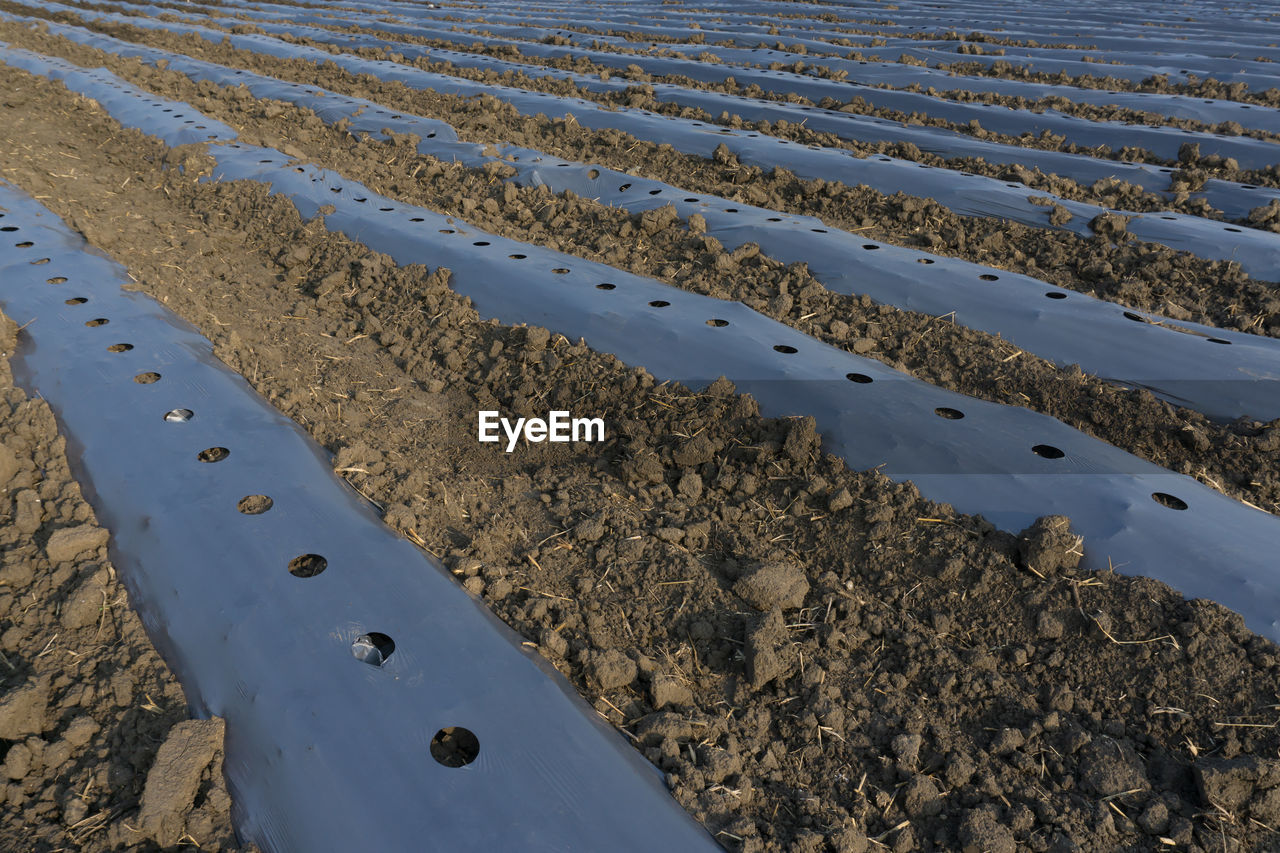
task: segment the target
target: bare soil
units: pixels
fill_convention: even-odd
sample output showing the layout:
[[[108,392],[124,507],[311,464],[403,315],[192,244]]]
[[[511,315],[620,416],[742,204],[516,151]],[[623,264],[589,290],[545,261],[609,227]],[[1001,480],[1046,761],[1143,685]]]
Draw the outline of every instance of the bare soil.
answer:
[[[14,382],[8,359],[21,350],[23,334],[11,319],[0,314],[0,627],[0,849],[19,851],[173,850],[180,842],[213,851],[240,851],[229,817],[230,801],[221,772],[222,721],[190,720],[184,693],[149,641],[108,556],[109,531],[99,527],[72,474],[54,415],[42,400],[29,398]],[[192,727],[206,730],[204,753],[185,753],[165,762],[156,758]]]
[[[167,150],[49,82],[0,68],[6,122],[0,170],[129,268],[141,287],[203,330],[223,359],[334,454],[334,467],[384,510],[386,522],[445,561],[459,580],[522,634],[663,772],[673,793],[729,850],[1221,850],[1263,850],[1280,845],[1280,738],[1274,726],[1280,659],[1274,644],[1247,631],[1237,615],[1206,601],[1189,601],[1153,580],[1079,570],[1079,546],[1065,518],[1043,519],[1027,531],[1001,531],[824,453],[811,419],[762,419],[753,401],[722,381],[700,391],[658,383],[644,371],[542,330],[489,322],[448,288],[448,270],[401,266],[310,221],[258,183],[196,183],[206,164],[197,149]],[[443,169],[414,184],[390,164],[375,170],[371,153],[410,155],[332,138],[321,124],[295,116],[253,132],[284,134],[308,156],[330,150],[401,198],[451,190],[459,207],[504,221],[494,188],[479,191],[475,175]],[[475,443],[471,430],[478,408],[536,415],[585,397],[608,424],[604,445],[528,445],[509,455]],[[545,229],[566,227],[562,248],[581,244],[578,202],[513,191],[512,207],[553,204]],[[648,168],[732,189],[732,164],[694,163],[667,155]],[[524,119],[436,99],[462,127],[523,131]],[[644,233],[668,249],[714,260],[722,254],[669,220]],[[809,286],[802,273],[743,256],[750,279]],[[591,153],[604,143],[530,121],[530,135]],[[642,218],[600,224],[594,249],[608,257],[615,227],[645,227]],[[1077,251],[1139,262],[1137,249],[1082,243]],[[48,827],[55,819],[23,812],[16,826]],[[377,98],[408,99],[406,92],[372,84]],[[612,256],[648,270],[642,254]],[[1156,256],[1146,264],[1204,263]],[[210,88],[201,109],[225,98]]]

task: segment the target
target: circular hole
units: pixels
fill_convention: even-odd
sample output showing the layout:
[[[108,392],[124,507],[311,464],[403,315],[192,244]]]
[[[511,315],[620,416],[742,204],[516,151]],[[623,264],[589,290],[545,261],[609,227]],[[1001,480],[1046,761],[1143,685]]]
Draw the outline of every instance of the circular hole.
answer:
[[[1211,337],[1206,340],[1212,343],[1226,345],[1230,345],[1231,341],[1214,337]]]
[[[767,221],[774,222],[779,222],[783,221],[782,218],[776,217],[770,217]]]
[[[527,256],[523,254],[510,254],[508,259],[526,259]]]
[[[630,189],[632,185],[631,183],[625,183],[619,186],[619,190],[624,192]]]
[[[451,768],[460,768],[473,762],[479,754],[479,739],[468,729],[461,727],[448,727],[437,731],[430,744],[430,753],[438,763]]]
[[[814,228],[810,231],[817,233],[827,233],[829,232],[825,229],[818,228]]]
[[[1162,492],[1154,492],[1151,496],[1153,500],[1165,507],[1176,510],[1184,510],[1188,509],[1188,504],[1178,497]]]
[[[1067,294],[1058,292],[1048,292],[1044,294],[1048,298],[1061,300],[1067,298]]]
[[[408,220],[411,222],[417,223],[426,221],[421,217],[412,217]]]
[[[1064,457],[1065,453],[1060,449],[1050,445],[1040,444],[1033,446],[1032,451],[1037,455],[1047,459],[1059,459]]]
[[[116,353],[125,352],[133,349],[134,345],[127,343],[117,343],[106,348],[110,352]]]
[[[588,177],[593,180],[598,178],[601,172],[597,169],[592,168],[588,172]]]
[[[199,461],[207,463],[213,463],[223,461],[229,456],[230,452],[227,448],[221,447],[211,447],[200,452],[197,456]]]
[[[0,232],[15,232],[20,229],[16,226],[4,226],[0,228]]]
[[[68,279],[65,277],[58,276],[46,279],[46,283],[51,285],[55,285],[65,283]]]
[[[1236,228],[1232,227],[1227,227],[1223,230],[1230,232],[1237,233],[1242,233],[1241,229]]]
[[[256,515],[265,513],[273,507],[273,499],[265,495],[256,494],[247,496],[239,500],[237,504],[237,508],[240,513],[248,515]]]
[[[158,372],[145,372],[139,374],[134,377],[134,381],[139,384],[152,384],[160,380],[161,376]]]
[[[89,327],[97,327],[105,325],[109,323],[108,318],[96,318],[86,322],[85,325]]]
[[[724,327],[729,325],[729,321],[718,318],[713,318],[706,321],[706,324],[713,327]]]
[[[288,568],[290,573],[296,577],[305,578],[313,577],[323,572],[327,566],[327,561],[324,557],[314,554],[306,554],[293,558],[289,563]]]
[[[991,274],[983,274],[978,277],[982,280],[987,281],[995,281],[999,279],[999,277],[995,275]]]
[[[865,244],[861,247],[865,250],[877,250],[881,247],[875,244]]]
[[[84,297],[75,297],[64,301],[64,304],[71,305],[78,305],[87,303],[88,299]]]
[[[653,189],[655,190],[650,190],[648,194],[652,196],[652,195],[656,195],[661,194],[662,190],[660,189]]]
[[[595,286],[598,289],[607,291],[616,289],[616,285],[611,283],[601,283]]]
[[[956,409],[948,407],[939,407],[934,410],[936,415],[945,419],[957,420],[965,418],[964,413]]]
[[[34,243],[30,241],[25,241],[14,244],[17,248],[28,248],[34,246]]]
[[[1122,313],[1125,318],[1136,322],[1145,323],[1148,321],[1139,315],[1129,311],[1126,311]]]
[[[395,643],[388,635],[378,632],[370,632],[355,639],[352,644],[352,653],[355,658],[373,666],[382,666],[395,650]]]
[[[452,229],[439,229],[439,233],[446,234],[450,234],[457,233]]]
[[[777,352],[787,354],[793,354],[798,352],[797,348],[786,345],[776,345],[772,348]]]
[[[667,301],[663,300],[655,300],[648,303],[651,307],[667,307],[671,304]]]
[[[874,381],[871,377],[864,374],[855,372],[846,374],[848,380],[858,384],[869,384]]]
[[[927,264],[932,264],[936,262],[932,259],[924,258],[918,258],[916,263]]]
[[[1167,220],[1172,221],[1176,219],[1175,217],[1171,216],[1164,215],[1160,217],[1163,220]]]
[[[490,245],[489,241],[485,241],[477,241],[473,242],[473,246],[479,246],[481,247]]]
[[[48,263],[52,260],[48,257],[44,257],[30,262],[31,265],[43,265]]]
[[[184,423],[190,421],[194,416],[193,410],[182,408],[178,408],[166,412],[163,417],[164,421],[171,423]]]
[[[566,274],[571,271],[567,268],[555,268],[551,271],[556,274]]]

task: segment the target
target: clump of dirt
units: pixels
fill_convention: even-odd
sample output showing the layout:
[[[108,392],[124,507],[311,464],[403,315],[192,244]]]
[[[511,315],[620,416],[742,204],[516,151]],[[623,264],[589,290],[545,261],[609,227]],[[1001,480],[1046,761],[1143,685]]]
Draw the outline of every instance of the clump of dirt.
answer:
[[[1079,570],[1070,529],[1050,518],[1017,535],[931,502],[873,472],[851,472],[824,450],[812,419],[762,419],[753,400],[722,379],[701,392],[666,383],[545,330],[488,323],[448,288],[449,271],[402,266],[300,218],[290,203],[257,184],[202,184],[163,165],[165,149],[81,105],[76,123],[61,117],[75,101],[50,84],[5,73],[13,88],[39,91],[41,105],[14,112],[10,133],[26,141],[57,128],[63,150],[82,158],[96,180],[72,181],[38,166],[48,154],[32,143],[6,156],[14,179],[66,218],[89,225],[147,290],[203,329],[223,358],[335,454],[334,467],[385,510],[385,521],[443,559],[464,587],[481,596],[663,771],[673,794],[730,850],[864,850],[872,842],[893,849],[1071,850],[1274,846],[1277,731],[1270,725],[1280,661],[1275,644],[1247,632],[1238,616],[1206,601],[1187,601],[1156,581]],[[476,411],[496,408],[518,416],[587,402],[608,424],[603,444],[522,446],[509,455],[473,439]]]
[[[30,398],[14,385],[8,362],[23,337],[12,320],[0,314],[0,623],[6,625],[0,637],[0,847],[9,850],[151,851],[197,842],[204,850],[240,851],[229,817],[230,801],[221,772],[221,721],[188,721],[184,693],[148,640],[107,554],[108,531],[98,526],[71,473],[53,414],[43,400]],[[160,804],[152,791],[177,783],[180,764],[164,759],[175,732],[192,725],[217,728],[199,762],[186,758],[194,782]]]

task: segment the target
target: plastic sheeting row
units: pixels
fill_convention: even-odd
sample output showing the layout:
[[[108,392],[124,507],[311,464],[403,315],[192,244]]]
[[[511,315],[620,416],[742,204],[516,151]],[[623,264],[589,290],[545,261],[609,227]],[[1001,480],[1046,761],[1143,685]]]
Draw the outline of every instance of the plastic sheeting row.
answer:
[[[302,58],[318,63],[332,62],[352,74],[366,73],[413,88],[463,96],[490,95],[526,115],[545,114],[556,119],[572,115],[581,126],[593,129],[617,129],[649,142],[670,144],[676,151],[708,158],[723,144],[744,164],[770,169],[778,165],[805,179],[838,180],[848,185],[863,184],[887,194],[898,192],[933,198],[959,215],[1000,218],[1038,227],[1062,229],[1085,237],[1093,235],[1089,222],[1106,209],[1029,190],[1024,186],[887,157],[860,158],[844,149],[800,146],[784,139],[635,110],[611,110],[587,100],[470,81],[458,77],[432,73],[402,63],[367,59],[345,53],[333,53],[256,34],[235,34],[188,24],[79,11],[85,17],[129,23],[142,27],[197,35],[209,41],[282,58]],[[1229,225],[1183,214],[1132,214],[1126,228],[1133,237],[1213,259],[1237,261],[1250,275],[1267,280],[1280,280],[1280,239],[1272,233]],[[1032,198],[1052,200],[1072,214],[1071,220],[1058,226],[1050,222],[1050,207],[1032,202]],[[379,44],[371,37],[362,37],[369,47]],[[413,46],[404,46],[404,53],[414,52]]]
[[[813,28],[803,28],[791,20],[775,20],[762,26],[760,16],[736,14],[679,14],[670,7],[629,5],[626,15],[603,11],[588,18],[579,3],[551,16],[522,19],[551,26],[576,26],[664,38],[686,39],[694,25],[705,41],[745,48],[781,45],[820,56],[858,52],[896,60],[906,56],[940,65],[962,62],[992,63],[1001,61],[1028,70],[1053,74],[1111,76],[1137,83],[1160,73],[1179,83],[1193,74],[1229,82],[1243,82],[1257,90],[1275,87],[1275,75],[1265,63],[1242,57],[1241,51],[1273,61],[1279,51],[1262,39],[1243,45],[1241,30],[1222,40],[1158,41],[1146,27],[1135,37],[1117,36],[1115,27],[1087,35],[1088,49],[997,46],[1005,55],[960,54],[956,50],[963,41],[951,39],[932,40],[892,36],[892,32],[955,32],[955,26],[895,26],[882,23],[860,24],[861,32],[844,32],[841,25],[818,21]],[[506,4],[491,9],[450,7],[432,10],[399,3],[395,12],[426,20],[445,20],[469,16],[520,24],[522,16],[508,14],[516,7]],[[1027,30],[1010,30],[1008,24],[989,24],[980,28],[999,37],[1068,42],[1074,39]],[[369,3],[343,3],[339,6],[375,10]],[[231,0],[224,5],[249,7],[256,5],[246,0]],[[1151,45],[1149,51],[1134,50],[1135,44]],[[770,3],[767,14],[777,14],[778,8]]]
[[[1061,98],[1081,104],[1109,105],[1208,123],[1237,122],[1245,127],[1280,133],[1280,110],[1232,101],[1146,92],[1111,91],[977,76],[963,76],[931,68],[892,62],[872,62],[767,49],[719,46],[705,43],[662,43],[660,49],[697,56],[707,53],[734,67],[803,62],[807,66],[847,72],[851,83],[900,87],[918,86],[1000,94],[1028,99]],[[427,28],[415,23],[396,24],[387,20],[386,10],[368,9],[368,15],[335,12],[317,13],[299,9],[270,12],[274,4],[245,4],[243,14],[300,23],[335,25],[354,23],[389,32],[448,39],[462,43],[482,32],[514,39],[528,56],[585,55],[594,61],[601,61],[593,54],[560,50],[544,53],[551,45],[531,45],[553,37],[568,41],[579,48],[588,48],[598,42],[634,49],[639,46],[622,38],[578,32],[561,28],[591,23],[583,19],[521,18],[517,15],[472,15],[466,32]],[[923,45],[918,42],[898,45],[895,56],[912,55],[914,50],[934,48],[954,49],[954,45]],[[409,21],[437,20],[436,15],[403,9],[396,17]],[[868,46],[861,51],[880,55],[896,46]],[[690,31],[671,28],[671,37],[687,37]],[[458,25],[450,20],[440,20],[441,26]],[[966,55],[956,55],[954,61],[965,62]],[[705,38],[714,39],[714,35],[699,30]]]
[[[707,63],[673,57],[626,54],[468,34],[415,26],[405,28],[417,35],[465,44],[478,43],[494,46],[516,46],[528,56],[538,58],[583,58],[620,72],[633,65],[652,75],[681,75],[702,83],[720,84],[732,77],[740,87],[754,85],[774,95],[798,94],[818,102],[827,97],[843,103],[859,98],[872,106],[967,125],[976,120],[987,131],[1014,136],[1054,133],[1083,146],[1140,147],[1166,159],[1176,159],[1183,144],[1198,143],[1202,153],[1235,158],[1243,168],[1265,168],[1275,162],[1277,146],[1264,140],[1161,126],[1133,125],[1115,121],[1093,121],[1050,110],[1036,112],[1008,108],[1000,105],[960,102],[924,94],[830,80],[794,72]],[[443,57],[461,66],[521,71],[532,76],[555,76],[593,91],[614,91],[632,84],[600,80],[598,75],[579,74],[466,53],[456,53]],[[255,24],[266,33],[305,38],[349,49],[388,47],[386,40],[362,34],[345,33],[294,23],[274,23],[263,20]],[[429,57],[442,52],[418,45],[399,43],[390,46],[408,58]],[[665,87],[661,99],[692,106],[682,87]],[[65,5],[31,0],[34,5],[78,13],[88,18],[89,13]],[[245,22],[214,16],[208,22],[228,28]],[[379,29],[400,28],[368,18],[365,25]],[[1266,108],[1251,107],[1262,113]]]
[[[213,356],[210,341],[147,296],[122,291],[128,272],[92,249],[42,206],[0,180],[0,209],[7,234],[0,248],[0,304],[26,331],[14,368],[20,385],[50,403],[74,450],[72,466],[113,538],[112,556],[150,635],[181,681],[196,714],[223,716],[228,726],[226,769],[238,832],[266,851],[420,850],[424,841],[447,850],[719,850],[667,793],[659,773],[586,705],[550,666],[523,650],[517,637],[452,580],[444,568],[386,527],[365,502],[333,475],[327,454]],[[442,763],[431,752],[440,731],[471,734],[467,766]],[[372,631],[395,644],[380,666],[355,656]],[[143,123],[174,142],[188,133],[179,121],[154,109]],[[238,513],[238,500],[261,492],[273,502],[264,515]],[[144,372],[160,374],[150,385],[133,380]]]
[[[843,139],[872,143],[910,143],[931,154],[946,158],[980,158],[991,163],[1015,164],[1072,179],[1088,187],[1100,180],[1114,179],[1129,182],[1149,192],[1173,199],[1169,181],[1174,168],[1140,163],[1132,163],[986,141],[970,135],[938,128],[785,103],[762,101],[708,91],[687,90],[677,86],[658,84],[653,86],[657,99],[700,108],[714,114],[728,111],[752,120],[802,122],[814,130],[833,133]],[[1280,200],[1280,189],[1209,179],[1200,190],[1187,194],[1190,199],[1203,199],[1230,220],[1244,220],[1253,209]],[[442,60],[479,67],[494,67],[492,61],[462,53],[435,50],[431,56]],[[598,90],[620,90],[625,84],[604,87],[591,77],[582,82]],[[64,26],[49,22],[52,31],[72,38]],[[0,18],[33,22],[40,19],[7,15]],[[564,77],[564,72],[544,71],[547,76]],[[162,8],[148,5],[137,8],[158,10]]]
[[[628,4],[624,13],[606,5],[594,18],[609,22],[666,20],[675,25],[712,21],[715,26],[707,29],[799,37],[812,36],[823,42],[833,37],[856,37],[858,31],[878,35],[985,31],[1003,37],[1053,43],[1080,43],[1102,49],[1133,50],[1136,42],[1154,53],[1186,53],[1190,48],[1207,57],[1234,59],[1241,55],[1280,59],[1275,39],[1280,37],[1277,25],[1255,19],[1245,24],[1223,15],[1223,8],[1205,5],[1185,11],[1171,22],[1175,28],[1155,26],[1160,7],[1153,3],[1134,4],[1125,9],[1114,3],[1102,18],[1090,22],[1087,15],[1065,17],[1039,14],[1039,9],[997,7],[987,16],[965,3],[960,15],[949,15],[937,5],[898,6],[892,10],[872,7],[861,17],[846,5],[825,7],[841,16],[840,23],[816,18],[813,5],[769,3],[699,4],[698,10],[688,13],[655,3]],[[537,8],[540,12],[569,16],[581,14],[585,4],[546,3],[470,4],[469,11],[509,11],[515,8]],[[417,10],[419,4],[403,4],[396,7]],[[456,14],[460,10],[451,7],[440,14]],[[810,17],[780,18],[784,14]]]
[[[704,109],[714,114],[727,111],[750,120],[802,122],[814,130],[833,133],[843,139],[865,142],[909,142],[929,153],[946,158],[980,158],[988,162],[1016,164],[1069,178],[1087,186],[1100,180],[1115,179],[1133,183],[1147,191],[1171,198],[1176,194],[1169,190],[1172,168],[1140,163],[1132,163],[986,141],[966,134],[933,127],[905,124],[895,121],[785,103],[761,101],[707,91],[688,90],[678,86],[656,84],[652,86],[657,100]],[[1254,209],[1280,199],[1280,190],[1209,178],[1200,190],[1188,194],[1190,198],[1202,198],[1229,219],[1242,220]],[[460,65],[505,71],[515,67],[524,72],[560,78],[570,77],[576,83],[598,91],[616,91],[624,85],[603,86],[593,78],[574,77],[563,72],[518,66],[458,52],[434,50],[431,56]],[[382,20],[365,22],[367,26],[392,32],[407,30]],[[788,55],[772,51],[760,51],[760,61]],[[667,48],[703,51],[704,46],[663,45]],[[302,14],[297,20],[323,19],[318,15]],[[138,9],[162,11],[160,6],[140,5]],[[912,66],[898,65],[893,67],[916,71]]]
[[[1130,386],[1147,388],[1167,400],[1225,420],[1247,415],[1267,421],[1280,416],[1280,340],[1167,320],[1129,310],[1022,275],[867,240],[806,217],[781,214],[587,164],[571,163],[527,148],[458,142],[455,130],[445,122],[394,112],[367,100],[226,67],[162,50],[130,44],[109,36],[53,25],[79,43],[160,65],[195,79],[229,86],[244,85],[256,97],[286,101],[312,110],[330,125],[346,121],[349,132],[384,138],[383,130],[419,136],[418,152],[475,167],[500,159],[518,170],[512,180],[524,185],[543,185],[556,192],[567,190],[634,213],[672,203],[684,219],[696,212],[704,217],[709,234],[731,249],[750,241],[779,261],[803,261],[824,285],[837,292],[869,295],[878,302],[936,315],[949,314],[956,323],[1000,335],[1021,348],[1062,365],[1078,364],[1083,370]],[[36,67],[41,59],[14,52],[14,61]]]
[[[1097,568],[1113,565],[1162,580],[1190,596],[1212,598],[1242,614],[1253,630],[1280,639],[1280,586],[1272,556],[1280,545],[1280,518],[1247,507],[1191,479],[1169,472],[1030,410],[987,403],[932,387],[870,360],[819,343],[740,304],[716,300],[596,263],[480,231],[428,210],[396,202],[334,172],[298,164],[279,152],[234,143],[207,147],[217,163],[210,180],[257,180],[290,199],[304,217],[321,216],[326,227],[391,256],[398,263],[449,267],[453,289],[471,299],[483,316],[544,326],[669,379],[699,387],[722,374],[756,397],[765,415],[814,415],[828,447],[856,469],[876,467],[896,479],[914,481],[925,496],[1016,530],[1045,514],[1066,514],[1085,537],[1084,565]],[[141,116],[140,130],[167,132],[168,115],[158,110]]]

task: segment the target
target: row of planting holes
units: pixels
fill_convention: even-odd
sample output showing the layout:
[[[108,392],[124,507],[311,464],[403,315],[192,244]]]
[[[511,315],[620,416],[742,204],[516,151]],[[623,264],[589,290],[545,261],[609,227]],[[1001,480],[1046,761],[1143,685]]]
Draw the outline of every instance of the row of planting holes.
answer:
[[[1034,445],[1031,451],[1045,459],[1059,459],[1065,457],[1065,453],[1052,445]],[[1154,493],[1153,498],[1164,505],[1176,509],[1187,509],[1187,504],[1176,497],[1162,493]],[[957,420],[964,417],[963,413],[953,408],[941,407],[934,412],[945,419]],[[845,378],[859,384],[870,384],[874,379],[862,373],[848,373]],[[729,325],[729,321],[717,317],[706,321],[707,326],[722,328]],[[799,351],[790,345],[780,344],[772,348],[776,351],[783,354],[794,354]],[[606,282],[595,285],[597,290],[610,291],[617,289],[616,284]],[[1125,311],[1124,316],[1128,319],[1145,323],[1150,321],[1132,312]],[[659,308],[669,307],[671,303],[663,300],[653,300],[648,303],[650,307]],[[570,268],[559,267],[551,269],[554,274],[567,274],[571,272]],[[999,277],[992,274],[981,274],[980,279],[987,281],[997,281]],[[528,258],[525,254],[515,253],[507,256],[514,261]],[[478,240],[471,244],[477,247],[486,247],[491,245],[490,241]],[[1066,299],[1066,294],[1051,292],[1045,295],[1055,299]],[[875,244],[863,244],[865,250],[875,250],[881,248]],[[1211,343],[1230,344],[1227,340],[1208,338]],[[935,263],[930,258],[918,258],[918,262],[928,264]],[[447,234],[458,233],[453,229],[439,229],[440,233]],[[423,222],[423,217],[410,217],[410,222]],[[276,161],[264,158],[260,163],[271,164]],[[382,212],[392,212],[395,208],[378,208]],[[293,171],[301,173],[305,171],[302,167],[295,167]],[[335,193],[341,192],[342,187],[330,188]],[[357,202],[366,203],[366,198],[356,198]],[[687,202],[697,201],[697,198],[685,198]],[[815,229],[811,230],[826,234],[824,229]],[[619,188],[625,190],[631,185],[627,184]],[[651,190],[652,195],[662,190]],[[779,217],[769,221],[782,221]]]
[[[1044,294],[1048,299],[1061,300],[1068,298],[1068,294],[1060,291],[1051,291]],[[1130,311],[1124,311],[1123,316],[1128,319],[1145,323],[1151,322]],[[982,281],[999,281],[999,276],[988,273],[978,275]],[[1229,345],[1230,341],[1213,337],[1205,339],[1210,343]],[[881,247],[877,244],[867,243],[862,245],[863,250],[877,250]],[[932,258],[917,258],[917,263],[929,265],[936,263]],[[619,186],[619,191],[624,192],[630,189],[632,185],[628,183]],[[767,222],[784,222],[782,217],[768,217]],[[810,228],[813,233],[829,233],[826,229],[818,228]],[[698,202],[699,198],[690,197],[682,199],[688,203]],[[664,191],[660,189],[649,190],[649,195],[658,195]],[[731,213],[739,212],[737,208],[723,208],[724,212]],[[589,174],[592,179],[598,176],[599,172],[593,168]],[[560,166],[571,165],[562,162]]]
[[[438,730],[430,743],[430,753],[435,760],[446,767],[462,767],[474,761],[479,751],[478,738],[468,729],[456,725]],[[370,632],[359,637],[352,643],[352,656],[371,665],[380,666],[394,653],[395,643],[388,635],[378,632]],[[288,571],[297,578],[312,578],[322,573],[327,567],[326,558],[316,554],[304,554],[289,560]],[[275,503],[268,495],[255,494],[239,499],[237,510],[244,515],[259,515],[271,509]],[[216,463],[227,459],[231,453],[227,447],[214,446],[195,454],[200,463]],[[191,409],[178,408],[164,412],[163,419],[169,423],[187,423],[196,416]],[[156,384],[162,378],[159,372],[148,371],[134,375],[133,382],[142,385]],[[105,348],[112,353],[124,353],[135,349],[131,343],[114,343]],[[109,318],[101,317],[87,320],[84,325],[92,329],[109,325]],[[64,299],[64,304],[72,307],[87,304],[90,300],[84,296]],[[65,277],[56,276],[45,279],[49,285],[63,285],[69,280]],[[15,243],[16,248],[32,248],[35,244],[29,240]],[[20,230],[17,226],[0,226],[0,232],[11,233]],[[46,257],[32,261],[32,265],[44,265],[52,260]]]
[[[89,76],[97,78],[97,82],[103,83],[109,87],[119,90],[128,94],[136,95],[142,102],[155,107],[164,107],[164,102],[148,100],[145,94],[140,90],[103,79],[98,75],[89,71]],[[195,129],[208,129],[205,125],[195,124],[195,120],[184,120],[183,125],[195,125]],[[175,108],[163,108],[161,113],[173,113]],[[171,116],[175,119],[183,119],[183,113]],[[211,139],[215,135],[210,135]]]

